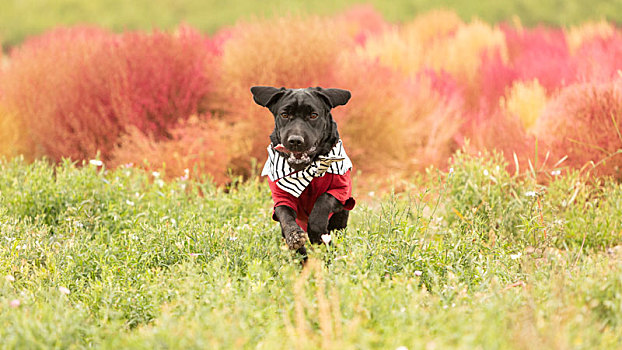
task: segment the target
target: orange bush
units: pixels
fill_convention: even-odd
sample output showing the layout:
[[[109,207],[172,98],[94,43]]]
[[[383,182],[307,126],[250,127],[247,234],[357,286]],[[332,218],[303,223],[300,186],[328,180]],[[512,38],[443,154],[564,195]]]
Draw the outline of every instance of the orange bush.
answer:
[[[221,111],[224,119],[235,124],[237,135],[234,148],[243,150],[232,159],[234,173],[243,173],[249,170],[251,158],[262,159],[266,157],[265,149],[269,142],[269,135],[274,125],[272,116],[269,111],[256,105],[253,101],[249,88],[254,85],[284,86],[294,88],[320,85],[327,87],[334,63],[340,53],[354,45],[354,40],[345,29],[345,22],[327,18],[313,17],[309,18],[285,17],[274,20],[239,24],[229,32],[230,37],[223,46],[222,71],[212,109]]]
[[[462,24],[456,16],[443,11],[426,14],[405,26],[388,31],[368,41],[360,54],[366,57],[379,60],[383,65],[399,71],[403,74],[412,76],[425,69],[448,72],[461,82],[465,84],[473,84],[481,61],[481,55],[487,51],[498,50],[505,59],[505,45],[503,33],[499,29],[491,27],[479,21],[474,21],[469,24]]]
[[[130,127],[128,132],[121,137],[119,145],[115,148],[109,165],[113,167],[131,163],[137,166],[150,170],[162,170],[167,178],[181,177],[186,175],[197,177],[203,174],[210,174],[216,183],[223,184],[229,180],[227,170],[231,156],[234,151],[229,148],[230,138],[228,126],[222,122],[204,117],[193,117],[180,123],[169,130],[171,135],[170,139],[158,141],[151,135],[143,132],[135,127]]]
[[[273,20],[238,24],[232,31],[230,39],[225,43],[223,51],[221,88],[227,95],[248,100],[249,88],[254,85],[302,87],[321,85],[332,71],[333,65],[340,52],[349,49],[353,42],[347,34],[344,23],[327,18],[312,17],[308,18],[284,17]]]
[[[378,174],[389,172],[399,172],[406,174],[414,170],[422,169],[431,164],[443,166],[454,149],[453,136],[460,125],[458,112],[460,105],[459,99],[453,100],[446,98],[439,92],[434,89],[431,79],[425,75],[411,80],[381,65],[377,62],[366,60],[356,55],[345,55],[338,63],[335,85],[350,90],[353,96],[349,104],[335,111],[334,116],[339,124],[342,137],[357,169]],[[370,75],[360,74],[361,70],[375,73]]]
[[[530,131],[535,124],[538,118],[541,114],[548,100],[546,91],[539,83],[537,79],[530,82],[515,82],[508,91],[506,98],[501,99],[501,107],[511,116],[516,116],[522,123],[522,127]]]
[[[569,48],[573,53],[586,42],[597,38],[606,39],[612,36],[616,31],[615,26],[603,20],[596,22],[589,22],[576,26],[571,27],[565,31],[566,36]]]
[[[591,173],[598,175],[610,175],[622,180],[622,154],[616,153],[622,151],[622,77],[613,82],[603,83],[587,83],[574,85],[564,89],[556,99],[547,106],[542,116],[537,123],[536,133],[550,151],[559,158],[567,155],[566,165],[576,168],[581,168],[591,163],[599,165]]]
[[[107,135],[116,135],[120,130],[118,122],[109,107],[110,101],[109,86],[96,78],[100,69],[106,69],[106,62],[98,62],[105,66],[97,66],[92,63],[112,35],[106,31],[95,28],[56,29],[44,35],[30,40],[12,52],[9,65],[0,82],[0,88],[3,92],[5,105],[9,112],[23,119],[23,123],[36,143],[35,156],[48,155],[55,159],[65,156],[77,159],[90,155],[95,155],[98,149],[106,150],[111,148],[115,140]]]
[[[24,155],[27,159],[31,158],[32,147],[25,128],[20,118],[17,117],[13,112],[9,112],[4,106],[0,105],[0,158],[4,156],[11,157],[18,155]]]

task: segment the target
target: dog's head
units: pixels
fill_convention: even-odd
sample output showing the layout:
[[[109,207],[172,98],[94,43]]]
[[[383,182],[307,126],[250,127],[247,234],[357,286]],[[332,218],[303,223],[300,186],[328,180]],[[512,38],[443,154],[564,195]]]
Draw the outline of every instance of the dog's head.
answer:
[[[251,90],[255,102],[271,111],[275,119],[275,128],[270,137],[272,144],[276,150],[287,157],[288,164],[296,171],[302,170],[318,156],[327,154],[339,139],[339,135],[336,124],[330,112],[332,108],[346,104],[351,96],[350,91],[339,89],[324,89],[320,87],[301,89],[295,89],[277,88],[265,86],[253,86]]]

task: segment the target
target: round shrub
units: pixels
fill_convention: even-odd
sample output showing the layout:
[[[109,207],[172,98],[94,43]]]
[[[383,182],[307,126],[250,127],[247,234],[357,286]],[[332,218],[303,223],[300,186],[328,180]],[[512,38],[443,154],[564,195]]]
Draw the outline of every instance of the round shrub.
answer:
[[[564,164],[576,168],[581,168],[585,166],[595,175],[607,175],[622,179],[622,144],[622,78],[606,83],[591,83],[577,84],[562,90],[558,97],[547,106],[536,126],[536,133],[549,149],[557,158],[568,157]]]
[[[205,109],[205,101],[211,88],[213,46],[196,31],[183,27],[173,33],[153,32],[129,32],[117,35],[98,28],[76,27],[58,29],[28,41],[11,54],[9,67],[0,84],[0,89],[4,91],[7,108],[23,119],[37,147],[35,151],[37,156],[46,155],[56,160],[65,157],[80,159],[94,157],[99,151],[104,160],[108,160],[122,132],[132,125],[156,139],[170,138],[168,129],[180,121]]]

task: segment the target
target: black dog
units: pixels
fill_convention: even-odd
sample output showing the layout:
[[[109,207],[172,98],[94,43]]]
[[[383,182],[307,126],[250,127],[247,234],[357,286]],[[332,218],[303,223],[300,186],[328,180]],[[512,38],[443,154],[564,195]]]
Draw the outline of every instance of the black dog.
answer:
[[[348,220],[348,211],[354,207],[355,202],[351,195],[352,184],[350,174],[352,163],[345,153],[335,122],[330,112],[332,108],[346,104],[352,95],[347,90],[322,88],[290,89],[261,86],[256,86],[251,88],[255,102],[271,111],[275,119],[275,128],[270,137],[271,143],[268,147],[269,158],[264,167],[262,174],[268,176],[274,202],[273,219],[280,222],[283,236],[290,249],[294,249],[306,256],[304,245],[308,237],[311,243],[320,244],[332,230],[345,228]]]

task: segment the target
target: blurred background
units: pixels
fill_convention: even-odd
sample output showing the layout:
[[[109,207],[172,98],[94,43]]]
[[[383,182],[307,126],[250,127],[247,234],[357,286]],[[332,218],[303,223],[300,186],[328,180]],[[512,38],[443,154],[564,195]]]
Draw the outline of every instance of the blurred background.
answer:
[[[337,1],[268,1],[123,0],[4,0],[0,6],[0,42],[3,46],[0,73],[0,156],[11,157],[84,160],[101,159],[107,167],[134,166],[161,171],[168,177],[209,175],[218,183],[228,183],[233,176],[252,176],[266,157],[265,150],[273,123],[270,113],[251,102],[250,85],[268,85],[294,87],[319,86],[349,89],[354,95],[348,105],[333,110],[345,144],[358,172],[373,177],[408,177],[431,166],[444,169],[454,152],[503,152],[509,169],[520,172],[528,169],[558,174],[568,169],[588,169],[595,174],[621,178],[622,153],[622,1],[455,0]]]

